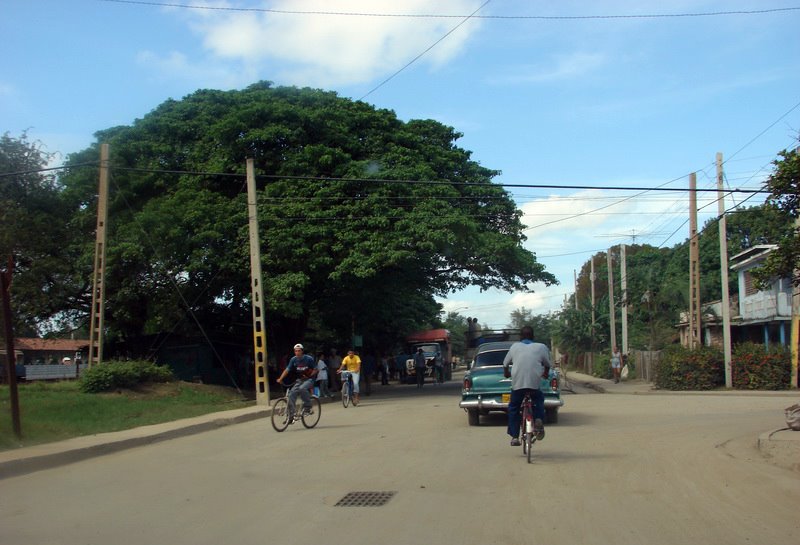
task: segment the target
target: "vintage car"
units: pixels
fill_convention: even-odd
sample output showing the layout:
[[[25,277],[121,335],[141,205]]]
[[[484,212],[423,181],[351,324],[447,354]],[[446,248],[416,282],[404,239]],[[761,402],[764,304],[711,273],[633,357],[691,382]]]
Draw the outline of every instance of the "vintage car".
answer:
[[[507,413],[511,390],[511,379],[503,376],[503,361],[513,342],[490,342],[479,345],[473,361],[465,375],[462,390],[462,398],[459,406],[467,412],[469,425],[480,425],[480,416],[495,411]],[[558,410],[563,404],[560,393],[560,373],[558,369],[551,367],[548,378],[542,378],[541,389],[544,395],[546,423],[556,423],[558,419]]]

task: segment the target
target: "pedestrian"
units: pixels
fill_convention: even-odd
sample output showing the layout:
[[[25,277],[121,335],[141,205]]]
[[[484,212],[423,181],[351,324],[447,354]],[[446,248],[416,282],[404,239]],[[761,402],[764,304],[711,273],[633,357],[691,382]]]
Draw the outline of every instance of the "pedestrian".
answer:
[[[389,359],[386,354],[382,354],[380,359],[379,370],[381,378],[381,386],[389,385]]]
[[[438,351],[434,360],[434,367],[436,383],[443,384],[444,380],[444,364],[442,354]]]
[[[620,375],[622,363],[622,358],[618,348],[615,344],[612,349],[611,360],[611,367],[615,383],[619,383],[620,379]]]
[[[334,396],[329,392],[328,381],[328,374],[327,365],[324,359],[324,352],[318,352],[317,357],[317,369],[318,373],[315,381],[319,391],[319,397],[324,397],[331,398]]]
[[[329,375],[331,391],[335,392],[341,390],[341,382],[339,374],[339,370],[342,360],[342,359],[337,353],[337,348],[331,348],[327,363],[330,371]]]
[[[414,357],[415,370],[417,382],[417,388],[422,389],[424,384],[426,367],[426,359],[422,348],[420,347]]]
[[[508,409],[508,423],[507,432],[511,437],[511,446],[520,446],[519,434],[521,417],[520,407],[526,393],[530,393],[533,404],[534,416],[534,431],[538,441],[544,438],[544,396],[541,390],[541,381],[549,372],[551,365],[550,352],[547,346],[533,341],[533,327],[525,325],[521,329],[521,341],[513,343],[503,361],[504,376],[512,380],[512,389]]]

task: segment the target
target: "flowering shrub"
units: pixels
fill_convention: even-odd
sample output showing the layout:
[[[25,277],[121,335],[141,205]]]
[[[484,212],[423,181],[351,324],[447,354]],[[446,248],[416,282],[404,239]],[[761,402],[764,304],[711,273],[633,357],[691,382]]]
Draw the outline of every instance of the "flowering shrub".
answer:
[[[703,347],[692,350],[678,346],[673,346],[664,350],[661,358],[656,367],[655,383],[657,387],[670,390],[708,390],[724,385],[724,358],[722,352],[715,348]]]
[[[736,345],[732,355],[732,379],[733,387],[739,389],[758,389],[775,390],[786,389],[790,388],[791,374],[790,352],[783,346],[773,346],[768,349],[762,344],[749,342]]]

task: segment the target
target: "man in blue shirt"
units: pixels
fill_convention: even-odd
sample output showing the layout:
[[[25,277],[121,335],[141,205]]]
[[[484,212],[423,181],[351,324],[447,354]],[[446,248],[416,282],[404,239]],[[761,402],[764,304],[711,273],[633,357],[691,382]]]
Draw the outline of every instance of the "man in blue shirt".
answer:
[[[284,380],[288,376],[292,384],[287,394],[288,402],[289,420],[293,418],[296,399],[299,394],[303,403],[303,414],[311,414],[312,407],[311,400],[311,389],[313,388],[314,378],[318,372],[314,358],[309,355],[304,353],[304,349],[303,345],[298,343],[294,347],[294,355],[289,361],[286,367],[276,381],[284,385]]]
[[[541,390],[541,378],[547,376],[551,365],[550,352],[546,345],[533,341],[533,327],[524,325],[521,330],[521,341],[513,344],[503,360],[504,376],[512,379],[512,388],[508,411],[508,426],[507,431],[511,438],[511,446],[520,446],[519,436],[521,416],[520,407],[526,392],[530,392],[534,407],[534,427],[537,439],[541,440],[544,436],[543,422],[545,413],[544,408],[544,396]]]

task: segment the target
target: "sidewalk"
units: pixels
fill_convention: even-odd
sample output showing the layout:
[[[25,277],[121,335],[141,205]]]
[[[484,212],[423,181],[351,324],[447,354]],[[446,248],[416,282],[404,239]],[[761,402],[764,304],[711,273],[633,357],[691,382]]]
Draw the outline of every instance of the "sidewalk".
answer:
[[[575,384],[607,394],[650,395],[709,395],[732,396],[765,396],[786,398],[787,407],[797,402],[800,397],[800,392],[793,390],[771,391],[731,390],[697,391],[684,391],[676,392],[656,389],[654,385],[641,379],[625,380],[615,384],[613,380],[600,378],[572,371],[568,371],[567,376],[567,385]],[[781,428],[774,430],[766,431],[759,436],[757,442],[759,450],[765,457],[773,459],[777,464],[800,472],[800,431],[794,431],[787,428]]]
[[[264,406],[255,406],[242,409],[205,414],[201,416],[114,432],[78,437],[62,441],[9,450],[0,452],[0,479],[21,475],[55,467],[135,447],[211,430],[221,427],[267,417],[271,414],[271,408]]]

